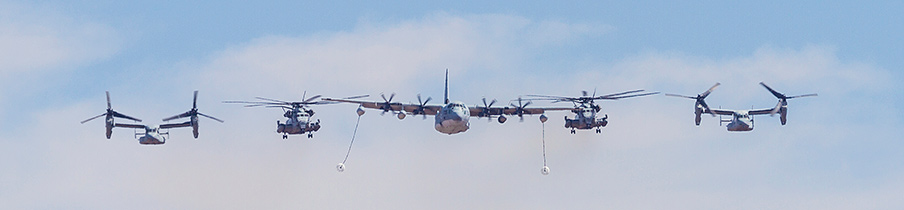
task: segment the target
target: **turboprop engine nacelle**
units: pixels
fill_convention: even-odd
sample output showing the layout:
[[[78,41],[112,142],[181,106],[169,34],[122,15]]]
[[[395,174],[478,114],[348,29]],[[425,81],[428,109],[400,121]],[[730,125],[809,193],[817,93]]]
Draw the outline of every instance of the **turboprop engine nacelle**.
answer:
[[[503,116],[499,116],[497,120],[500,124],[504,124],[502,123],[506,122],[507,118]]]
[[[405,113],[400,111],[397,116],[398,118],[398,119],[402,120],[403,119],[407,116]]]
[[[539,120],[542,122],[540,123],[545,123],[548,119],[548,118],[545,114],[541,114],[541,117],[540,115]]]

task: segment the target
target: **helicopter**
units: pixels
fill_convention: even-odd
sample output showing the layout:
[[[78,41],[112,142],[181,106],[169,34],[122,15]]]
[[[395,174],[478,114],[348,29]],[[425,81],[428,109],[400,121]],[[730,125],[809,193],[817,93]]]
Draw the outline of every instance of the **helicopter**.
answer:
[[[552,103],[563,102],[572,102],[575,108],[571,110],[575,115],[574,119],[570,119],[565,115],[565,128],[571,128],[571,134],[575,134],[577,130],[586,130],[595,129],[595,133],[601,133],[601,128],[604,127],[608,124],[608,115],[604,113],[602,118],[597,118],[598,114],[600,114],[601,108],[599,105],[594,102],[597,100],[613,100],[657,94],[660,92],[656,92],[638,93],[645,91],[640,89],[599,96],[596,96],[596,90],[594,90],[593,94],[589,95],[587,91],[582,91],[582,97],[571,97],[540,95],[526,95],[530,97],[539,97],[532,100],[552,100]]]
[[[120,118],[132,120],[139,123],[142,120],[122,114],[113,110],[110,101],[109,90],[106,93],[108,107],[106,113],[90,118],[81,122],[82,124],[102,116],[106,116],[106,135],[107,139],[111,139],[112,129],[116,127],[132,128],[136,129],[135,137],[139,139],[139,144],[146,145],[159,145],[164,144],[169,134],[168,132],[161,132],[161,130],[166,129],[185,127],[193,127],[194,138],[198,139],[198,115],[204,116],[222,123],[223,121],[214,117],[200,113],[197,108],[197,97],[198,91],[194,92],[193,106],[191,110],[182,114],[163,119],[165,121],[188,117],[192,120],[181,123],[165,124],[153,126],[147,125],[124,123],[116,123],[114,118]],[[143,133],[137,131],[137,129],[144,129]]]
[[[292,102],[266,98],[260,97],[254,97],[260,101],[225,101],[222,103],[229,103],[246,104],[245,107],[254,107],[281,108],[284,112],[283,117],[287,118],[286,122],[277,121],[277,128],[276,132],[283,134],[282,138],[287,139],[289,135],[307,134],[307,138],[313,138],[313,133],[321,129],[320,120],[313,121],[312,118],[315,113],[313,109],[306,108],[311,105],[317,105],[332,104],[337,102],[319,101],[314,101],[322,96],[316,95],[301,101]],[[348,97],[343,99],[354,99],[370,96],[368,95]],[[305,98],[306,92],[304,92],[302,99]]]
[[[696,100],[695,107],[695,122],[699,127],[700,121],[700,117],[702,113],[707,113],[711,115],[727,115],[732,116],[731,119],[720,119],[720,125],[724,122],[728,123],[726,126],[728,131],[752,131],[754,128],[754,121],[753,116],[758,115],[764,115],[768,114],[773,117],[776,114],[780,114],[780,121],[783,126],[787,121],[788,99],[804,97],[817,96],[816,93],[793,96],[787,96],[776,91],[761,81],[759,84],[765,88],[779,100],[775,107],[771,108],[751,110],[742,110],[712,109],[706,104],[704,100],[720,83],[715,83],[711,88],[695,97],[673,94],[665,94],[669,96],[687,98]]]

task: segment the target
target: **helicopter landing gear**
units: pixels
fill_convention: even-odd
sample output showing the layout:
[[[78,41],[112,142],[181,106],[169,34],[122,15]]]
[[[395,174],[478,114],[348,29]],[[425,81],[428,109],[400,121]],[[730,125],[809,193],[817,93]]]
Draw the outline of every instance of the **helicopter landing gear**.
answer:
[[[313,138],[313,134],[311,133],[310,133],[306,136],[309,138]]]
[[[288,137],[287,133],[286,135],[285,133],[282,137],[283,139],[287,139]]]
[[[571,134],[575,134],[576,133],[575,129],[572,129],[571,132]]]
[[[596,133],[599,133],[597,134],[601,133],[601,129],[597,128],[596,131]]]

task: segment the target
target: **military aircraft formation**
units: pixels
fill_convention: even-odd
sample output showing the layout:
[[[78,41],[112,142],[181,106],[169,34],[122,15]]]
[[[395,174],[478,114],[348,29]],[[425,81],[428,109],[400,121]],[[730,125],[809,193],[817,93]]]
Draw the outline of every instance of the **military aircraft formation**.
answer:
[[[541,171],[545,176],[550,172],[545,162],[545,123],[548,119],[544,112],[551,111],[571,111],[575,116],[571,118],[565,116],[564,128],[571,130],[571,134],[575,134],[577,130],[593,130],[597,133],[601,133],[601,128],[608,124],[608,114],[602,113],[602,107],[595,101],[602,100],[614,100],[658,94],[660,92],[646,92],[642,89],[620,92],[598,96],[595,89],[592,94],[583,90],[581,96],[524,95],[531,98],[518,97],[505,107],[494,107],[498,100],[494,99],[488,103],[486,98],[482,99],[482,104],[469,107],[463,102],[450,100],[449,92],[448,68],[446,74],[443,104],[428,104],[433,99],[429,96],[424,101],[420,94],[417,95],[418,103],[408,103],[392,102],[396,95],[392,94],[387,98],[385,94],[380,94],[382,101],[370,101],[356,100],[370,95],[364,95],[341,98],[323,98],[319,94],[306,99],[306,90],[301,101],[288,101],[259,97],[254,97],[260,101],[225,101],[223,103],[242,104],[246,107],[280,108],[286,119],[285,123],[278,121],[276,132],[282,134],[282,139],[287,139],[289,135],[305,135],[309,138],[313,138],[313,133],[321,129],[320,120],[313,118],[315,112],[310,106],[342,103],[357,104],[358,120],[365,113],[364,108],[382,111],[381,116],[391,112],[401,120],[410,115],[421,115],[425,120],[427,115],[434,115],[434,129],[440,133],[450,135],[466,132],[470,127],[470,117],[494,119],[501,124],[507,121],[506,115],[519,117],[522,122],[525,115],[540,115],[539,119],[544,125],[543,151],[544,165]],[[199,115],[223,123],[220,119],[197,112],[197,91],[195,91],[192,108],[187,112],[163,119],[164,122],[188,117],[190,121],[157,125],[147,125],[115,122],[117,118],[139,122],[143,120],[123,114],[112,109],[109,92],[107,92],[107,112],[80,122],[85,123],[100,117],[105,117],[106,138],[110,140],[113,128],[119,127],[135,129],[135,136],[141,145],[159,145],[164,144],[169,133],[164,130],[185,127],[193,127],[194,138],[198,138]],[[675,94],[664,94],[668,96],[695,99],[695,124],[699,126],[702,114],[731,116],[730,119],[720,119],[720,123],[727,123],[727,131],[752,131],[754,126],[753,115],[780,115],[781,124],[785,126],[787,119],[788,99],[813,96],[818,94],[808,94],[793,96],[787,96],[762,83],[759,83],[778,99],[777,106],[769,108],[745,110],[713,109],[704,100],[720,83],[714,85],[706,91],[693,97]],[[528,107],[534,101],[544,100],[554,103],[570,102],[572,107]],[[341,173],[345,168],[345,160],[336,167]],[[357,129],[357,123],[352,139],[353,144]]]

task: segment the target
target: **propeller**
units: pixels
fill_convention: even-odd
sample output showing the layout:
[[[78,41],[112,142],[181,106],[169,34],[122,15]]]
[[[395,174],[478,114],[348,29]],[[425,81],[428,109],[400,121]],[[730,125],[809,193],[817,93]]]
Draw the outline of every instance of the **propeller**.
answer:
[[[788,106],[787,99],[790,99],[804,97],[818,96],[818,95],[814,93],[810,94],[806,94],[793,96],[787,96],[773,89],[767,85],[763,82],[758,83],[766,88],[771,93],[777,98],[779,99],[779,101],[775,108],[770,112],[770,116],[774,116],[779,111],[782,106]]]
[[[523,122],[523,116],[525,113],[525,107],[531,104],[533,102],[529,101],[525,102],[527,103],[522,103],[522,99],[520,96],[517,101],[519,102],[517,106],[513,103],[509,104],[513,107],[515,107],[515,111],[512,113],[514,114],[520,117],[520,122]]]
[[[413,114],[416,115],[422,115],[423,118],[426,119],[426,114],[425,109],[427,109],[426,105],[431,99],[432,101],[432,97],[428,97],[426,100],[422,100],[421,96],[419,93],[417,96],[419,102],[417,108],[413,110]]]
[[[196,118],[198,115],[206,117],[219,122],[223,123],[224,121],[214,117],[198,112],[197,105],[197,97],[198,93],[197,89],[194,93],[193,104],[192,109],[188,111],[181,114],[180,114],[166,118],[163,119],[163,121],[168,121],[182,118],[189,117]]]
[[[392,100],[396,94],[394,93],[392,93],[390,97],[387,99],[383,93],[381,93],[381,96],[385,103],[383,105],[381,109],[384,111],[380,114],[384,116],[386,112],[390,111],[394,111],[391,106]]]
[[[112,109],[109,91],[106,91],[107,107],[106,112],[102,114],[90,118],[82,121],[79,123],[83,124],[89,121],[93,120],[102,116],[121,118],[127,119],[139,122],[143,121],[142,120],[122,114]]]
[[[713,90],[721,84],[717,82],[716,84],[715,84],[710,88],[706,91],[697,95],[696,97],[687,96],[675,94],[664,94],[667,96],[679,97],[692,99],[696,100],[695,107],[699,106],[704,108],[706,112],[708,112],[713,116],[715,116],[715,114],[711,112],[709,107],[706,103],[704,99],[709,95],[710,95]]]
[[[483,98],[482,101],[484,106],[482,107],[477,107],[481,109],[480,113],[478,113],[478,117],[488,117],[488,121],[492,120],[491,119],[491,114],[492,116],[491,109],[492,105],[494,105],[497,101],[498,100],[494,99],[490,102],[488,104],[486,98]]]

